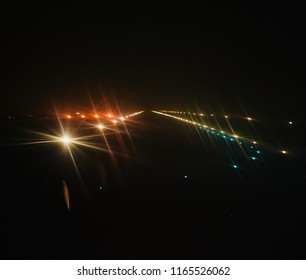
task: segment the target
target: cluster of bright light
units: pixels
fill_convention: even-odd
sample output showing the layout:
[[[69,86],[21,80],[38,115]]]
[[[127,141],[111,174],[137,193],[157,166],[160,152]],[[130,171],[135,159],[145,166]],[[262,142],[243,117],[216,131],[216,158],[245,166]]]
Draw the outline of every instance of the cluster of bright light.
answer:
[[[129,118],[133,117],[140,114],[144,112],[145,111],[139,111],[134,113],[133,113],[125,116],[126,119]]]
[[[208,128],[208,126],[204,124],[196,122],[192,120],[187,119],[175,116],[158,111],[156,111],[152,110],[152,112],[159,114],[176,119],[181,121],[195,125],[199,127],[204,128],[209,132],[213,131],[213,134],[218,133],[224,134],[224,136],[227,135],[229,137],[239,138],[241,137],[237,135],[233,135],[226,133],[222,130],[219,131],[217,130],[213,127]]]
[[[233,134],[227,133],[222,130],[216,130],[216,129],[212,127],[210,128],[206,125],[202,123],[195,122],[194,120],[191,120],[184,118],[172,115],[173,114],[185,114],[186,112],[171,111],[167,111],[163,110],[161,111],[151,111],[158,114],[159,114],[179,120],[200,127],[200,129],[204,129],[209,133],[214,134],[218,136],[220,136],[225,139],[228,139],[233,142],[235,139],[237,143],[241,145],[244,142],[251,144],[250,143],[257,145],[259,143],[250,139]],[[282,149],[281,153],[283,154],[287,154],[288,152]],[[258,154],[262,153],[258,149],[256,152]],[[256,160],[256,157],[251,157],[252,160]],[[253,120],[252,118],[248,117],[247,119],[249,120]],[[193,115],[194,113],[187,112],[189,113],[187,114]],[[243,140],[243,142],[240,141],[238,141],[238,138]],[[254,149],[254,146],[250,146],[251,149]],[[224,118],[228,118],[227,114]],[[172,113],[169,112],[174,112]]]

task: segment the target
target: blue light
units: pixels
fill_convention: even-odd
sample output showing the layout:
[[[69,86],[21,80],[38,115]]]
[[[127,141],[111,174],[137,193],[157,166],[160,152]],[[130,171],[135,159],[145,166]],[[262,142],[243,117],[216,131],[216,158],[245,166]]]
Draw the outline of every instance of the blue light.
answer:
[[[237,165],[233,165],[233,168],[237,169],[239,167]]]
[[[256,157],[251,157],[252,160],[256,160]]]
[[[260,154],[261,152],[260,151],[256,151],[256,153]]]

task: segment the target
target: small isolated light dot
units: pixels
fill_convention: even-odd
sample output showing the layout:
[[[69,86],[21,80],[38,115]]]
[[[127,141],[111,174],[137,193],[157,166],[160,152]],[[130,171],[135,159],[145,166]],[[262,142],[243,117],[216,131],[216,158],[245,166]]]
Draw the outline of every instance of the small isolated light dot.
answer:
[[[225,114],[225,118],[228,118],[230,116],[226,115]]]
[[[237,165],[233,165],[233,168],[237,169],[239,167]]]
[[[251,157],[252,160],[256,160],[256,157]]]
[[[256,151],[257,155],[258,154],[262,153],[260,151]]]
[[[71,115],[67,115],[67,118],[70,119],[71,119]]]
[[[78,115],[81,113],[77,112],[75,113]]]
[[[98,189],[102,190],[104,188],[101,187]]]
[[[294,123],[291,121],[289,121],[289,124],[292,125]]]
[[[252,149],[255,147],[251,146],[249,147]]]
[[[211,117],[215,116],[213,115],[215,114],[211,114]]]
[[[189,177],[186,175],[183,177],[186,179]]]
[[[286,150],[282,150],[281,153],[286,154],[287,154],[287,151]]]
[[[253,141],[253,144],[257,144],[257,142],[255,141]]]
[[[246,119],[250,121],[253,119],[249,117]]]

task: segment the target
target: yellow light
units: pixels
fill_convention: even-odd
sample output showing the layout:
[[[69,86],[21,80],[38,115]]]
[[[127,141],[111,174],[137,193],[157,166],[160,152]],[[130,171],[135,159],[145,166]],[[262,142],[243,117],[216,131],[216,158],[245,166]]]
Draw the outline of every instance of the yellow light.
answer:
[[[287,154],[287,151],[286,150],[282,150],[281,153],[286,154]]]
[[[71,119],[71,115],[67,115],[67,118],[70,119]]]
[[[99,117],[96,113],[94,117],[96,118],[100,118]]]
[[[100,124],[96,126],[101,130],[105,127],[101,124]]]
[[[110,114],[106,115],[110,118],[112,118],[112,115]]]
[[[228,118],[228,115],[225,115],[225,118]]]
[[[253,141],[253,144],[257,144],[257,142],[255,141]]]
[[[81,113],[77,112],[75,113],[78,115]]]
[[[212,117],[215,115],[211,114],[211,118]]]
[[[234,138],[239,138],[239,136],[237,135],[233,135]]]

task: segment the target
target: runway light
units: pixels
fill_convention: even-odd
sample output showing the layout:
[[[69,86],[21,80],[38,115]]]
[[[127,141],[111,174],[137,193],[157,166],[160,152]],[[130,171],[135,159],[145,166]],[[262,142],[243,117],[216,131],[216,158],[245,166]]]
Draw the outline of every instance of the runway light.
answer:
[[[61,139],[63,143],[67,145],[67,144],[71,143],[72,140],[71,139],[69,136],[63,136]]]
[[[246,119],[250,121],[253,119],[249,117]]]
[[[77,112],[75,113],[78,115],[81,113]]]
[[[230,116],[226,115],[225,114],[225,118],[228,118]]]
[[[233,168],[237,169],[239,167],[237,165],[233,165]]]
[[[252,160],[256,160],[256,157],[251,157]]]
[[[121,121],[124,121],[125,118],[122,116],[120,118]]]
[[[289,121],[289,124],[292,125],[294,123],[291,121]]]
[[[253,144],[257,144],[257,142],[255,141],[253,141]]]
[[[189,177],[185,175],[184,178],[187,179]]]
[[[282,150],[281,153],[286,154],[287,154],[287,151],[286,150]]]
[[[96,113],[94,116],[95,118],[99,118],[99,117]]]
[[[67,115],[67,118],[70,119],[71,119],[71,115]]]
[[[110,118],[112,118],[112,115],[110,114],[106,115]]]

